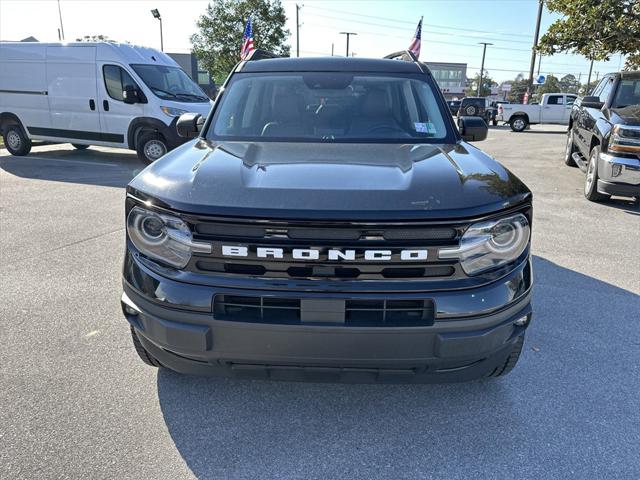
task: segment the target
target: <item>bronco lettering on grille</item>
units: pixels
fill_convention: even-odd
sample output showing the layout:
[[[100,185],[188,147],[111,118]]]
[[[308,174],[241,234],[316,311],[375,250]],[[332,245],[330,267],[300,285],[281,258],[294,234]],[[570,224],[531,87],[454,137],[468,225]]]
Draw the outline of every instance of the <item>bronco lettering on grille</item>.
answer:
[[[294,248],[286,251],[282,248],[264,247],[255,247],[222,245],[221,250],[222,255],[228,257],[247,257],[254,256],[258,258],[288,259],[312,261],[317,260],[342,261],[354,261],[358,260],[371,261],[389,261],[393,260],[408,261],[427,261],[428,250],[424,249],[404,249],[393,252],[392,250],[372,249],[363,250],[349,249],[337,249],[331,248],[327,249],[307,248],[309,249]]]

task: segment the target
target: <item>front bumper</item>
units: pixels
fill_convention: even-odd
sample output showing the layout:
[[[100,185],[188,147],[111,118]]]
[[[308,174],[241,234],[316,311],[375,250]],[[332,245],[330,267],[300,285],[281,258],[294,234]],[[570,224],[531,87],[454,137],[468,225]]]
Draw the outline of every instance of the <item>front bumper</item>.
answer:
[[[640,196],[640,157],[624,157],[616,156],[605,153],[601,153],[599,158],[598,167],[598,174],[599,178],[597,186],[597,190],[601,193],[612,195],[631,196]]]
[[[266,378],[307,379],[325,379],[333,381],[386,381],[417,382],[464,381],[488,375],[505,361],[515,342],[523,333],[531,317],[531,265],[528,259],[503,278],[485,286],[457,291],[410,293],[375,293],[390,299],[424,297],[432,299],[437,307],[434,325],[410,327],[354,327],[330,325],[286,325],[229,321],[215,318],[212,303],[216,293],[261,294],[254,290],[221,288],[186,284],[162,277],[129,255],[123,286],[122,304],[125,317],[135,329],[142,343],[163,365],[182,373],[232,375],[241,374]],[[354,292],[321,294],[297,289],[291,284],[290,289],[281,291],[282,296],[349,298],[368,298],[372,294]]]

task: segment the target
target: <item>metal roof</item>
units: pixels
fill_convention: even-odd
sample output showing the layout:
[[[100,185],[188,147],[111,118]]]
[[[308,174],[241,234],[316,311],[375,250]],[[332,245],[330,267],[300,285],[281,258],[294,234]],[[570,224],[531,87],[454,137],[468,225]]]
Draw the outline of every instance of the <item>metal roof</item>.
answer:
[[[237,71],[246,72],[308,72],[319,71],[374,72],[401,73],[421,73],[420,68],[415,62],[385,59],[332,57],[307,57],[303,58],[282,58],[266,59],[244,62],[240,64]]]

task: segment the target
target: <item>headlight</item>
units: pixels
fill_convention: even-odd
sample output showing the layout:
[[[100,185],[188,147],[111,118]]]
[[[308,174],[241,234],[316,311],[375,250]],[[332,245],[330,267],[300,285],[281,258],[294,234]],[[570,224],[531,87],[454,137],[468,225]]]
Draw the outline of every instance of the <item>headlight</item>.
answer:
[[[211,253],[211,245],[194,241],[191,232],[186,224],[181,219],[147,210],[136,206],[129,213],[127,219],[127,230],[130,240],[140,252],[147,256],[177,268],[182,268],[186,266],[194,252]]]
[[[450,259],[455,258],[459,260],[464,271],[469,275],[473,275],[502,266],[518,258],[524,251],[529,243],[530,235],[530,227],[527,219],[522,213],[505,218],[481,222],[471,225],[462,236],[459,247],[439,250],[439,259]]]
[[[609,151],[627,153],[640,153],[640,129],[621,125],[615,125],[612,130],[608,148]]]
[[[159,107],[161,108],[162,112],[171,117],[177,117],[183,114],[183,113],[187,113],[187,111],[180,109],[172,107],[164,106]]]

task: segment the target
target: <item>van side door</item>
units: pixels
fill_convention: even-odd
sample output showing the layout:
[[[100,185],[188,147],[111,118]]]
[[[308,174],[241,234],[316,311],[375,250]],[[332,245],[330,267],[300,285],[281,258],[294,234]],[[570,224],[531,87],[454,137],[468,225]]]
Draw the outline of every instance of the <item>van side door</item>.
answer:
[[[140,92],[140,100],[146,102],[146,98],[137,83],[123,66],[113,63],[104,62],[97,65],[99,81],[98,93],[100,116],[105,129],[105,133],[115,142],[126,147],[128,143],[128,129],[133,119],[144,116],[144,104],[139,102],[135,103],[125,103],[123,91],[128,87],[132,87]]]
[[[95,65],[96,53],[96,46],[65,46],[47,46],[46,69],[50,126],[45,128],[29,129],[33,134],[42,137],[49,137],[57,141],[64,140],[71,142],[79,140],[86,142],[94,141],[100,141],[102,132],[99,113],[97,109],[97,93]]]

